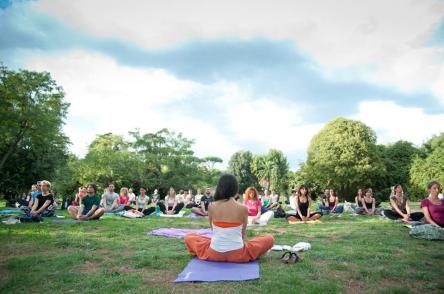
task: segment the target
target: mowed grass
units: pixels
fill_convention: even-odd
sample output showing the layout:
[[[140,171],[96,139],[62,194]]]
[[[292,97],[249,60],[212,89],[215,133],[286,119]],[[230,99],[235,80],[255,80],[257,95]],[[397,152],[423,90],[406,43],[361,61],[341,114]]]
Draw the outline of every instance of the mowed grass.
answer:
[[[302,241],[312,243],[312,249],[300,254],[305,260],[296,264],[287,265],[280,262],[281,252],[272,252],[260,259],[260,279],[255,281],[206,283],[177,283],[173,282],[191,258],[186,250],[182,239],[146,235],[147,231],[158,228],[208,228],[208,221],[199,219],[151,217],[133,220],[107,215],[100,221],[68,224],[55,224],[52,219],[47,219],[42,223],[27,223],[12,225],[0,224],[0,293],[7,293],[308,293],[444,293],[444,242],[411,239],[407,229],[400,224],[377,217],[344,215],[340,217],[329,216],[323,217],[321,223],[289,225],[284,219],[273,219],[268,226],[248,229],[248,237],[270,232],[275,238],[276,244],[289,245]]]

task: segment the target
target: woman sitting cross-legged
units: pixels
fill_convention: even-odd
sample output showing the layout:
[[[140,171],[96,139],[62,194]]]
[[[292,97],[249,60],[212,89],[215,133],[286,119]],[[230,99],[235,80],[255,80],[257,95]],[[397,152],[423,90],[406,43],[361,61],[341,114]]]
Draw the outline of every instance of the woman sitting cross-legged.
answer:
[[[321,216],[320,212],[316,212],[310,213],[310,209],[312,202],[311,198],[309,195],[309,189],[305,185],[301,185],[298,191],[298,195],[295,200],[296,204],[296,215],[294,216],[289,216],[288,219],[291,222],[303,221],[304,222],[309,221],[313,221],[318,220]]]
[[[165,202],[164,203],[160,202],[158,204],[159,207],[161,212],[168,215],[178,214],[183,207],[184,207],[184,203],[182,202],[178,202],[175,191],[173,187],[170,187],[168,194],[165,198]]]
[[[210,225],[213,231],[213,237],[202,236],[194,233],[185,235],[184,241],[187,248],[190,253],[202,260],[226,262],[245,263],[256,259],[271,249],[274,243],[273,235],[267,234],[254,237],[246,242],[246,229],[248,221],[248,208],[237,202],[232,198],[238,193],[238,183],[235,177],[231,175],[225,174],[219,180],[214,197],[214,202],[209,207],[208,213]]]
[[[370,215],[370,216],[375,214],[376,209],[375,200],[372,195],[372,191],[371,189],[367,189],[365,192],[364,198],[363,196],[361,199],[361,209],[357,211],[357,213],[362,214]]]
[[[440,183],[436,181],[431,181],[427,187],[429,191],[429,196],[421,201],[421,207],[423,211],[425,218],[425,224],[430,224],[444,228],[444,199],[439,199],[438,196],[441,187]]]
[[[270,219],[274,216],[274,211],[267,211],[262,214],[262,204],[258,196],[258,191],[253,187],[248,187],[245,192],[245,198],[243,203],[248,209],[248,224],[258,224],[263,225],[267,224]]]
[[[394,186],[394,195],[391,196],[390,199],[391,210],[384,210],[384,216],[390,219],[394,220],[398,220],[398,219],[402,220],[406,222],[413,220],[414,221],[418,221],[424,217],[424,214],[421,212],[417,212],[411,213],[409,197],[403,193],[402,185],[398,184]]]
[[[149,196],[146,195],[146,191],[144,188],[140,188],[140,194],[136,199],[136,206],[135,210],[138,212],[142,213],[146,216],[151,214],[155,211],[155,207],[152,206],[148,207],[149,200]]]
[[[51,184],[50,182],[45,180],[40,182],[41,184],[41,194],[38,194],[33,203],[31,208],[27,207],[24,207],[23,210],[26,214],[35,220],[41,220],[41,217],[52,216],[54,215],[55,208],[54,203],[54,195],[50,192]]]
[[[80,206],[69,206],[68,209],[69,214],[75,219],[82,220],[87,221],[85,220],[99,219],[105,212],[104,208],[99,208],[101,199],[96,193],[97,188],[95,184],[89,184],[87,187],[87,193],[80,201]]]
[[[339,197],[336,195],[336,191],[334,189],[330,189],[328,197],[322,200],[324,204],[319,205],[319,207],[322,211],[327,213],[327,214],[331,212],[334,213],[342,213],[344,209],[343,205],[338,205],[339,201]]]
[[[363,207],[362,206],[362,201],[364,194],[363,196],[363,192],[361,188],[359,188],[357,192],[357,197],[356,195],[355,200],[354,207],[355,213],[362,214]]]
[[[444,240],[444,199],[440,199],[438,196],[440,191],[441,186],[439,182],[435,181],[431,181],[427,187],[429,192],[429,196],[421,201],[421,205],[424,215],[425,221],[425,225],[419,225],[411,227],[410,235],[416,238],[430,240]]]
[[[212,195],[211,197],[210,191],[211,190],[207,189],[208,193],[201,197],[200,202],[200,207],[193,207],[192,210],[195,214],[202,216],[207,216],[208,214],[209,205],[214,201],[214,197]]]

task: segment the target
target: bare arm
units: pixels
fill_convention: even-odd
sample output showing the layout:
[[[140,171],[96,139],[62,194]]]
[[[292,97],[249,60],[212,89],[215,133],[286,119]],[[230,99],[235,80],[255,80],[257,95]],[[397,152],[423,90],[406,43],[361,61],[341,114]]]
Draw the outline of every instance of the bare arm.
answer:
[[[364,198],[362,198],[361,201],[362,205],[364,209],[367,214],[369,213],[369,209],[368,211]]]
[[[372,207],[371,214],[374,214],[375,210],[375,201],[376,203],[375,198],[372,198]]]
[[[50,200],[46,200],[40,209],[35,212],[39,214],[44,211],[46,207],[47,208],[50,204],[51,202]]]
[[[428,223],[433,224],[431,225],[439,226],[431,217],[429,212],[428,207],[422,207],[422,210],[424,214],[424,216]]]
[[[358,197],[356,195],[355,200],[355,206],[358,207],[359,207]]]
[[[406,202],[406,209],[407,215],[410,215],[411,214],[410,203],[409,199],[407,199]]]
[[[390,198],[391,207],[394,208],[397,213],[404,217],[405,217],[405,215],[399,208],[395,200],[391,199]]]

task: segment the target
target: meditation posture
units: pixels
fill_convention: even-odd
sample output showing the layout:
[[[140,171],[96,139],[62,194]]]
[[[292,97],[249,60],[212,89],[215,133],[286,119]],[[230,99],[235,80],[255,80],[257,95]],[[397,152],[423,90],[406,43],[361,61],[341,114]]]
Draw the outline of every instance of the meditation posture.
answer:
[[[337,195],[335,190],[330,188],[329,192],[329,196],[327,198],[323,199],[323,204],[319,205],[319,207],[323,212],[327,213],[327,214],[331,212],[334,213],[342,213],[344,208],[342,205],[338,205],[339,201],[339,197]]]
[[[130,206],[130,199],[129,192],[128,188],[124,187],[122,187],[120,191],[118,202],[119,206],[118,209],[119,211],[124,210],[126,211],[133,210],[133,207]]]
[[[158,203],[161,212],[165,214],[170,215],[178,214],[184,206],[184,203],[179,203],[177,198],[176,195],[174,188],[170,187],[168,194],[165,198],[165,199],[164,203]]]
[[[226,174],[221,177],[217,186],[214,198],[215,202],[210,205],[208,213],[210,225],[213,231],[212,238],[195,234],[187,234],[184,239],[186,247],[191,254],[203,260],[224,262],[245,263],[256,259],[270,250],[274,243],[274,237],[268,234],[254,237],[246,242],[246,229],[248,221],[248,208],[237,202],[232,198],[238,193],[238,182],[234,176]]]
[[[274,211],[268,211],[262,214],[262,208],[261,210],[262,204],[258,198],[258,191],[253,187],[248,187],[245,192],[245,198],[243,203],[248,209],[248,224],[255,224],[266,225],[270,219],[274,216]]]
[[[394,195],[391,196],[390,199],[391,210],[384,210],[384,215],[388,218],[393,220],[397,220],[399,219],[406,222],[411,221],[418,221],[424,217],[424,214],[421,212],[417,212],[411,213],[409,197],[403,193],[402,185],[398,184],[394,186]]]
[[[40,192],[33,201],[33,205],[32,208],[26,207],[23,208],[23,211],[29,216],[36,219],[40,219],[41,217],[52,216],[54,215],[55,208],[54,203],[54,197],[52,193],[50,193],[51,183],[48,181],[42,181],[38,183],[40,183],[41,191]]]
[[[117,211],[119,207],[119,195],[114,192],[115,187],[111,182],[108,187],[104,194],[102,196],[102,205],[106,212],[107,211]]]
[[[362,189],[358,189],[357,194],[357,196],[355,198],[355,204],[354,208],[356,213],[362,213],[362,205],[363,193]]]
[[[89,220],[98,219],[105,213],[105,209],[100,207],[100,197],[96,194],[97,188],[95,184],[89,184],[86,189],[88,193],[81,198],[80,206],[69,206],[68,209],[69,214],[75,219],[86,221]]]
[[[311,198],[309,195],[309,189],[305,185],[301,185],[298,191],[298,195],[296,198],[296,215],[287,217],[289,218],[287,219],[292,222],[302,221],[304,222],[309,221],[313,221],[317,220],[321,217],[320,213],[316,212],[310,213],[310,209],[312,202]]]
[[[200,202],[200,207],[193,207],[192,210],[195,214],[202,216],[207,216],[208,214],[208,210],[210,203],[214,201],[214,199],[212,195],[211,197],[211,192],[209,188],[207,188],[205,195],[201,197]]]
[[[370,216],[375,214],[376,209],[375,200],[373,197],[371,189],[367,189],[365,193],[365,196],[361,198],[361,209],[356,212],[360,214],[365,214]]]
[[[429,192],[429,196],[421,201],[421,207],[424,214],[425,220],[425,224],[430,224],[444,228],[444,199],[439,199],[438,195],[441,187],[440,183],[436,181],[431,181],[427,187]]]
[[[270,195],[267,189],[266,190],[265,188],[263,197],[261,198],[262,206],[267,210],[271,210],[275,209],[281,205],[278,202],[278,195],[273,192],[275,191],[271,192],[274,194]]]
[[[411,236],[419,239],[432,240],[444,240],[444,199],[440,199],[439,195],[441,187],[440,183],[436,181],[431,181],[427,187],[429,192],[429,196],[421,201],[421,207],[423,211],[425,220],[425,224],[423,225],[412,226],[410,233]]]
[[[152,203],[151,205],[153,206],[148,207],[149,202],[150,204],[149,198],[146,194],[146,190],[144,188],[140,188],[140,195],[137,197],[136,202],[136,211],[142,213],[143,213],[144,216],[149,215],[155,211],[155,207],[153,207],[157,204]]]

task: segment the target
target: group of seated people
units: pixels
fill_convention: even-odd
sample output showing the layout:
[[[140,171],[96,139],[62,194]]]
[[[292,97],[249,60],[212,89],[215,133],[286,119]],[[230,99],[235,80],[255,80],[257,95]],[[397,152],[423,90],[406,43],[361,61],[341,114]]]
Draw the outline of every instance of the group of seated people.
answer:
[[[96,184],[91,184],[80,188],[72,205],[68,207],[69,214],[74,218],[82,220],[98,219],[106,212],[128,211],[140,217],[150,215],[155,212],[169,215],[178,214],[185,207],[190,208],[192,212],[198,216],[208,216],[211,205],[215,200],[209,187],[205,189],[205,193],[201,195],[199,189],[197,195],[193,196],[191,191],[181,191],[177,196],[173,187],[170,188],[166,196],[162,201],[156,189],[150,197],[144,188],[140,188],[140,193],[137,197],[132,193],[132,189],[122,187],[119,194],[114,192],[115,187],[111,182],[102,196],[98,196]],[[373,195],[371,188],[365,190],[359,189],[355,201],[351,206],[355,213],[367,215],[381,215],[389,219],[407,222],[413,221],[417,222],[424,218],[424,223],[440,226],[444,226],[444,199],[439,197],[441,188],[440,182],[433,181],[428,184],[429,196],[421,201],[422,211],[411,212],[410,201],[400,184],[394,186],[390,198],[390,209],[384,209],[380,207]],[[339,199],[334,189],[326,189],[320,198],[319,211],[312,211],[313,202],[309,188],[302,184],[297,190],[293,190],[288,203],[293,210],[286,211],[284,215],[290,222],[300,222],[315,221],[320,219],[322,215],[332,213],[343,213],[344,205],[339,205]],[[255,187],[248,187],[244,193],[242,204],[247,207],[247,224],[252,225],[266,225],[279,209],[283,212],[283,206],[279,200],[279,196],[273,191],[271,195],[266,189],[261,197]],[[26,202],[21,207],[27,216],[38,219],[45,216],[53,216],[56,208],[54,196],[51,192],[51,183],[47,181],[39,181],[32,189]],[[237,192],[234,198],[239,203],[240,196]]]

